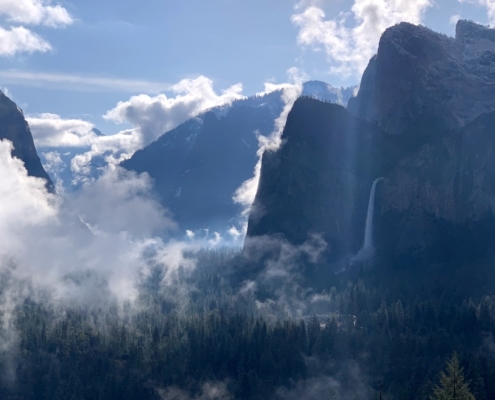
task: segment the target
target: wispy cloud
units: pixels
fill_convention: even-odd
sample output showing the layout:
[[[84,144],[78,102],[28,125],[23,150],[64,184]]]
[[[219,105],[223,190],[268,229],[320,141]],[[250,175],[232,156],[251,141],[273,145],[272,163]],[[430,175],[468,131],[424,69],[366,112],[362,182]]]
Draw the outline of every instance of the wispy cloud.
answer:
[[[107,77],[97,77],[69,74],[49,73],[33,71],[9,70],[0,70],[0,78],[3,84],[9,84],[50,88],[74,91],[106,91],[136,93],[157,93],[168,90],[172,85],[162,82],[156,82],[145,80],[138,80]]]

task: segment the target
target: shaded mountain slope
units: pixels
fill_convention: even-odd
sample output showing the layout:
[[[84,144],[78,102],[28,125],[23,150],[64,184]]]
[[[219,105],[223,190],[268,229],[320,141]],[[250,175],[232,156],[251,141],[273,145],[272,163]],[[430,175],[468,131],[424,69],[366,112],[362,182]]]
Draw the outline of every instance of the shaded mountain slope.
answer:
[[[185,122],[175,129],[165,134],[143,149],[136,152],[132,158],[122,163],[122,167],[139,172],[148,172],[154,180],[156,191],[163,205],[171,210],[182,231],[204,229],[224,231],[236,223],[242,208],[231,200],[236,190],[243,182],[252,177],[257,158],[256,154],[258,147],[257,134],[268,135],[273,131],[275,120],[285,107],[279,90],[263,96],[255,96],[213,109]],[[311,81],[304,84],[303,93],[322,100],[346,104],[354,89],[336,89],[323,82]]]
[[[42,165],[36,150],[31,132],[22,112],[12,100],[11,100],[0,91],[0,139],[6,139],[12,142],[14,147],[12,155],[20,159],[24,162],[27,171],[29,175],[45,179],[50,190],[54,189],[52,182]]]

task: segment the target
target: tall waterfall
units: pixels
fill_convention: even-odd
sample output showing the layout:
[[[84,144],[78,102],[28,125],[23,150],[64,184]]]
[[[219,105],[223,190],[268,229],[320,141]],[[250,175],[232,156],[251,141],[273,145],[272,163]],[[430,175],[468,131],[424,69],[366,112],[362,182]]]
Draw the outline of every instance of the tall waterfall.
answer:
[[[377,178],[373,183],[371,189],[369,200],[366,220],[365,229],[364,241],[362,250],[366,251],[367,250],[371,250],[373,247],[373,222],[374,208],[376,187],[379,181],[384,178]]]
[[[362,248],[354,255],[349,258],[345,258],[342,260],[343,268],[337,271],[336,274],[344,272],[347,268],[351,267],[356,263],[369,262],[372,260],[374,251],[373,244],[373,224],[374,208],[376,187],[379,181],[384,178],[379,178],[373,181],[370,194],[368,205],[367,215],[366,219],[365,228],[364,240]]]

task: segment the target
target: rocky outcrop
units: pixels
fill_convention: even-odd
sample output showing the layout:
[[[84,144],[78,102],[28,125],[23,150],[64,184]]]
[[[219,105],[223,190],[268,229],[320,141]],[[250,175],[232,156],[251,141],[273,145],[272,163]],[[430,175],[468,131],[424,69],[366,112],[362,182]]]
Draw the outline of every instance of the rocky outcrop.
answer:
[[[461,20],[457,23],[455,39],[435,32],[427,28],[406,23],[401,23],[386,30],[381,38],[377,54],[371,60],[363,75],[358,95],[349,101],[348,109],[359,117],[375,123],[386,132],[393,134],[437,135],[439,131],[460,129],[480,115],[495,110],[495,31],[468,21]]]
[[[460,132],[451,132],[423,145],[419,150],[401,160],[393,170],[385,177],[380,198],[380,206],[377,213],[378,246],[389,255],[398,256],[405,254],[412,255],[427,254],[437,261],[448,259],[455,254],[458,259],[461,254],[466,259],[474,259],[487,253],[492,246],[491,239],[495,233],[495,180],[492,173],[495,169],[495,143],[493,136],[495,121],[495,111],[478,117]]]
[[[4,93],[0,92],[0,139],[6,139],[12,142],[14,147],[12,155],[20,159],[24,162],[27,171],[29,175],[45,179],[49,190],[54,190],[53,184],[43,167],[37,153],[31,132],[22,112],[16,104],[7,97]]]
[[[329,245],[324,262],[336,265],[353,257],[362,246],[368,201],[373,180],[383,176],[376,189],[374,228],[375,257],[385,268],[441,264],[450,268],[471,263],[493,255],[495,231],[495,95],[495,66],[490,62],[494,42],[494,31],[470,22],[459,21],[455,38],[449,38],[424,28],[402,23],[387,30],[381,39],[378,54],[373,58],[364,74],[358,96],[350,101],[348,111],[338,106],[307,99],[298,100],[290,114],[283,135],[285,143],[278,152],[264,155],[260,185],[249,224],[246,249],[255,238],[280,236],[290,243],[301,244],[310,233],[320,233]]]

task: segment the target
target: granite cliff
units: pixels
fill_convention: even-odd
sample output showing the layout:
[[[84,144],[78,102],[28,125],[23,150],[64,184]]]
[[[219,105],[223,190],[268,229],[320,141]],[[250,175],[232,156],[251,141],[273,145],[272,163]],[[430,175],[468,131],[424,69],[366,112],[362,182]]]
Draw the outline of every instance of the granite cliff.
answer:
[[[54,188],[52,181],[44,169],[36,150],[31,132],[21,109],[1,91],[0,93],[0,139],[6,139],[12,142],[14,147],[12,155],[23,161],[29,175],[45,179],[49,190],[53,190]]]
[[[423,27],[402,23],[388,29],[381,38],[378,51],[363,75],[358,95],[350,100],[347,109],[306,98],[298,100],[291,111],[283,134],[284,144],[278,152],[264,154],[261,180],[250,221],[245,247],[246,255],[259,238],[278,237],[292,244],[300,244],[311,234],[321,234],[328,246],[319,266],[336,273],[342,266],[349,266],[362,245],[370,190],[374,179],[382,177],[377,187],[374,211],[375,261],[385,270],[424,266],[441,265],[452,269],[492,258],[495,247],[492,239],[495,234],[495,84],[495,31],[468,21],[458,21],[455,38],[450,38]]]

